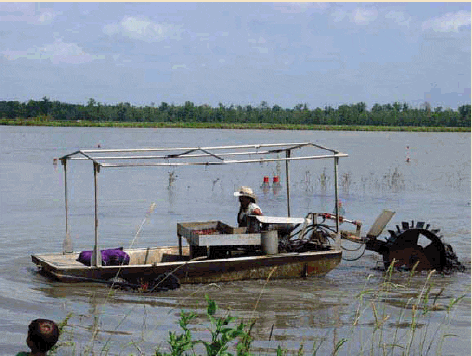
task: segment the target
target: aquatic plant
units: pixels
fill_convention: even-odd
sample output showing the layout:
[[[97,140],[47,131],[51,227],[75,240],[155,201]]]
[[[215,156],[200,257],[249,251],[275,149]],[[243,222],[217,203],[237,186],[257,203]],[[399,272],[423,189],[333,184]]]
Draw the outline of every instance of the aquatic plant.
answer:
[[[210,340],[194,339],[189,328],[190,322],[197,317],[194,312],[181,312],[180,317],[179,324],[183,332],[179,334],[176,332],[169,332],[169,337],[168,341],[170,352],[166,353],[160,351],[160,347],[156,351],[155,356],[178,356],[185,355],[185,351],[191,351],[192,354],[196,354],[195,347],[200,344],[203,345],[208,356],[227,355],[232,355],[230,351],[231,344],[235,339],[239,340],[236,345],[236,354],[241,356],[245,355],[249,355],[250,344],[252,340],[250,333],[252,325],[248,328],[242,321],[237,325],[230,325],[238,319],[228,314],[216,318],[218,306],[208,295],[205,295],[207,303],[207,316],[210,323]]]
[[[177,175],[174,170],[169,172],[168,183],[168,189],[171,189],[173,186],[173,184],[176,180],[178,176]]]
[[[273,348],[260,349],[253,346],[256,341],[251,334],[253,327],[258,324],[254,315],[246,323],[224,311],[219,310],[218,305],[209,295],[205,295],[206,305],[206,316],[202,319],[193,311],[181,311],[178,323],[180,330],[170,331],[166,340],[157,340],[153,356],[214,355],[275,355],[279,356],[317,354],[343,355],[348,354],[373,355],[418,355],[441,354],[445,339],[455,337],[447,330],[454,308],[465,299],[470,291],[448,300],[444,300],[445,291],[443,287],[438,291],[434,290],[434,270],[427,274],[422,286],[418,289],[414,287],[420,275],[413,270],[407,274],[394,272],[393,262],[380,283],[376,283],[374,274],[367,276],[363,290],[357,297],[357,304],[350,320],[350,328],[347,333],[340,330],[329,330],[325,337],[317,338],[309,351],[301,341],[297,350],[292,350],[280,344]],[[115,355],[110,350],[112,344],[116,347],[116,342],[111,337],[99,346],[100,351],[94,351],[97,333],[93,326],[91,340],[84,346],[75,341],[73,325],[68,322],[73,317],[70,313],[60,325],[61,335],[58,343],[50,355]],[[122,347],[134,347],[137,353],[125,353],[129,355],[148,355],[138,341],[132,341]],[[433,327],[429,319],[434,313],[444,313],[443,322]],[[329,333],[333,333],[333,345],[324,345]],[[406,294],[408,298],[398,298],[398,294]],[[261,297],[262,290],[256,302],[256,309]],[[130,316],[127,312],[123,317],[123,321]],[[394,312],[387,307],[394,304]],[[273,326],[269,338],[270,342],[273,330]],[[373,287],[368,286],[374,283]]]
[[[400,312],[394,314],[387,311],[387,301],[395,299],[394,295],[399,292],[410,292],[409,287],[413,276],[417,273],[414,267],[409,273],[409,277],[404,280],[405,284],[393,283],[394,259],[385,274],[384,281],[375,289],[365,288],[358,296],[358,304],[352,324],[350,342],[354,342],[354,336],[361,325],[360,321],[365,311],[370,310],[373,316],[372,327],[372,333],[370,337],[370,343],[361,340],[361,354],[376,355],[380,354],[405,355],[427,355],[435,348],[437,354],[442,354],[442,344],[445,338],[454,336],[443,330],[448,325],[451,314],[452,308],[464,298],[466,294],[451,299],[448,306],[438,304],[440,295],[444,292],[443,288],[437,293],[432,292],[433,284],[432,277],[437,271],[433,270],[428,273],[422,288],[416,292],[404,302],[395,301],[400,307]],[[446,311],[443,321],[435,330],[430,330],[429,318],[433,311]],[[373,275],[369,275],[366,280],[366,287],[368,282]]]
[[[341,176],[341,180],[340,181],[341,187],[342,187],[345,194],[349,194],[349,189],[352,183],[352,173],[348,172],[347,173],[343,173]]]
[[[326,190],[328,182],[329,182],[330,178],[326,173],[326,167],[325,167],[320,175],[318,179],[320,183],[321,188],[324,192]]]

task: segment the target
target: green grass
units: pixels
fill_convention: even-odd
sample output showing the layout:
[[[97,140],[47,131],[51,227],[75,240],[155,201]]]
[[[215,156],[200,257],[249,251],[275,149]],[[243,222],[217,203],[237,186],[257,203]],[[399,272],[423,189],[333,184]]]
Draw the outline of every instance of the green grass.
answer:
[[[398,131],[413,132],[471,132],[471,127],[422,127],[400,126],[375,126],[343,125],[313,125],[291,124],[248,123],[218,123],[214,122],[210,123],[196,122],[117,122],[109,121],[95,122],[83,120],[69,121],[61,121],[43,119],[0,119],[0,125],[19,126],[40,126],[63,127],[108,127],[131,128],[185,128],[202,129],[206,128],[215,129],[230,129],[271,130],[315,130],[338,131]]]

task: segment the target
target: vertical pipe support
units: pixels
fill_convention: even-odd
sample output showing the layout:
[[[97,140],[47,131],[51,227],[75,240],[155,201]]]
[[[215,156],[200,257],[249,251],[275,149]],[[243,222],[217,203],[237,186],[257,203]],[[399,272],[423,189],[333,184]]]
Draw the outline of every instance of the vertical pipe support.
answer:
[[[338,199],[339,201],[338,192],[338,173],[339,157],[336,156],[334,159],[334,181],[335,187],[334,185],[335,191],[335,204],[336,224],[336,238],[335,243],[338,248],[340,248],[340,242],[339,221],[339,208]],[[336,154],[338,153],[337,151]]]
[[[69,220],[68,196],[67,177],[67,159],[62,159],[61,162],[63,166],[64,172],[64,178],[65,200],[65,224],[66,234],[65,238],[63,242],[63,254],[71,253],[73,252],[72,243],[70,235]]]
[[[64,158],[64,160],[62,160],[62,163],[64,171],[64,177],[65,197],[65,219],[66,231],[66,235],[67,235],[69,231],[68,218],[68,198],[67,179],[67,162]]]
[[[286,157],[287,159],[285,163],[286,163],[286,182],[287,202],[287,216],[290,217],[290,185],[289,166],[289,159],[291,155],[291,151],[287,149],[286,153]]]
[[[100,170],[100,164],[94,161],[93,163],[94,173],[94,190],[95,212],[95,240],[93,252],[92,256],[91,265],[95,267],[99,267],[102,266],[102,261],[101,254],[98,243],[98,194],[97,175]]]

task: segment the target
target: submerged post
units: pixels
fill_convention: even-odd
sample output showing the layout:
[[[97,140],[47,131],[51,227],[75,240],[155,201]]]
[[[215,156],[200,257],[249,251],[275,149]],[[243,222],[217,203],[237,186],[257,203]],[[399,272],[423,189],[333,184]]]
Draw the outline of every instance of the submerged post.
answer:
[[[100,167],[98,163],[94,161],[93,163],[94,173],[94,188],[95,210],[95,240],[91,263],[92,266],[97,267],[102,266],[102,262],[101,253],[98,244],[98,194],[97,177],[97,173],[99,173]]]
[[[285,163],[286,163],[286,181],[287,201],[287,216],[290,217],[290,187],[289,168],[289,159],[291,155],[291,151],[287,149],[286,153],[286,157],[287,159]]]
[[[65,198],[65,222],[66,234],[65,238],[63,242],[63,254],[72,253],[73,251],[72,243],[70,235],[69,223],[68,218],[69,213],[68,212],[68,199],[67,178],[67,161],[68,160],[64,159],[61,161],[63,166],[64,172],[64,176]]]
[[[335,198],[335,203],[336,223],[336,238],[335,242],[337,247],[340,248],[340,244],[339,223],[339,216],[338,195],[338,173],[339,157],[335,157],[334,160],[334,178]]]

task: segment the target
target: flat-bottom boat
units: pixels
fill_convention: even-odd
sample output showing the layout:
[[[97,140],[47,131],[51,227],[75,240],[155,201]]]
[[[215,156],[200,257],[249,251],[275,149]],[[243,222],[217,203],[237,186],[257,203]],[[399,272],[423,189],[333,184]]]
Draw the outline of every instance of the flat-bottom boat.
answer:
[[[202,283],[271,278],[292,278],[326,274],[340,263],[342,254],[339,244],[340,240],[337,181],[338,159],[348,155],[310,142],[307,143],[289,143],[187,148],[106,149],[80,150],[59,158],[64,169],[66,221],[66,235],[63,253],[32,254],[32,260],[44,274],[64,282],[98,281],[102,282],[119,279],[138,285],[142,285],[154,281],[162,276],[174,276],[182,283]],[[265,224],[266,231],[256,233],[248,233],[218,222],[211,222],[211,227],[218,231],[214,234],[206,235],[200,231],[208,228],[207,223],[182,223],[177,225],[177,234],[179,238],[179,245],[174,247],[154,247],[124,250],[128,259],[125,264],[108,265],[102,261],[102,251],[99,247],[98,236],[98,211],[97,176],[103,168],[126,167],[138,167],[200,166],[254,163],[262,164],[264,162],[286,162],[287,218],[275,218],[265,217],[259,221],[261,228]],[[309,223],[308,219],[290,218],[290,197],[289,162],[296,160],[317,160],[320,159],[334,159],[334,193],[336,225],[332,228],[334,244],[317,243],[307,249],[291,250],[278,249],[278,231],[272,227],[281,222],[303,224],[303,231],[306,231]],[[67,166],[70,161],[89,161],[93,162],[95,210],[95,240],[88,265],[79,261],[80,253],[71,251],[68,210]],[[291,153],[302,149],[316,149],[324,151],[324,154],[295,156]],[[188,246],[183,246],[182,237],[187,240]]]

